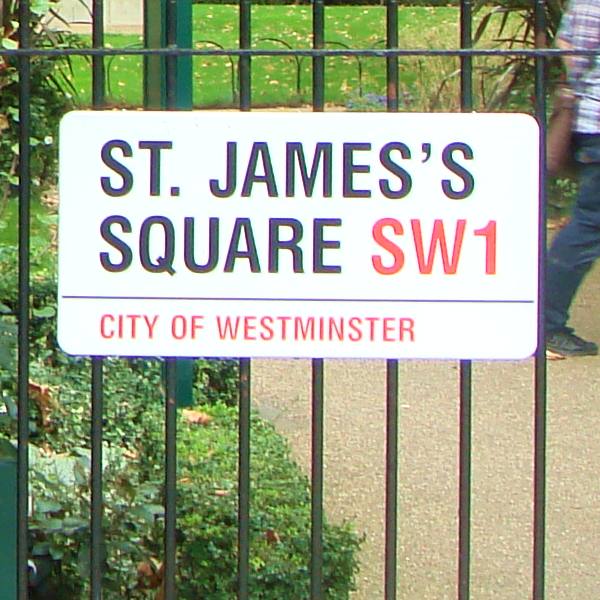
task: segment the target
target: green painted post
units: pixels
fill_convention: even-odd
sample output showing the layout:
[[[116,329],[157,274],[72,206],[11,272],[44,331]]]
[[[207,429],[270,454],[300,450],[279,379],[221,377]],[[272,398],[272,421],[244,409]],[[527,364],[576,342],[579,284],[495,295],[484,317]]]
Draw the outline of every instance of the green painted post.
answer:
[[[177,359],[174,364],[175,376],[175,391],[176,405],[179,407],[184,407],[194,405],[193,390],[193,373],[194,361],[191,359]]]
[[[167,106],[167,68],[168,62],[164,56],[146,56],[144,62],[144,89],[145,107],[149,109],[193,109],[192,78],[192,56],[178,57],[176,61],[174,105]],[[167,46],[168,18],[167,0],[144,0],[144,39],[146,48],[163,48]],[[179,359],[174,364],[175,380],[175,395],[178,408],[193,405],[193,360]],[[175,45],[180,48],[192,48],[192,0],[177,0],[175,7]]]
[[[17,533],[17,462],[16,449],[7,441],[3,439],[0,443],[0,530],[2,534],[2,542],[0,552],[0,595],[3,600],[17,600],[17,549],[16,545]]]
[[[178,57],[177,63],[176,74],[177,85],[175,102],[176,104],[175,108],[189,110],[193,109],[192,62],[192,56]],[[177,5],[176,25],[177,37],[177,46],[181,48],[192,48],[192,42],[193,23],[192,6],[192,0],[178,0]]]
[[[144,89],[145,107],[151,109],[158,109],[167,108],[167,81],[166,76],[167,62],[164,56],[146,56],[144,62]],[[167,0],[144,0],[144,37],[145,47],[151,49],[165,48],[167,44]],[[168,108],[185,109],[191,109],[193,105],[192,82],[192,56],[177,57],[176,66],[176,82],[175,105]],[[175,26],[176,36],[176,47],[181,48],[191,48],[193,24],[191,0],[178,0],[176,4]]]
[[[159,109],[166,107],[166,59],[162,56],[144,56],[144,104],[146,109]],[[157,49],[166,46],[166,0],[144,0],[144,44],[146,48]]]
[[[173,108],[191,110],[193,106],[192,77],[192,56],[178,58],[176,64],[176,85],[175,104]],[[175,362],[176,392],[176,403],[180,407],[193,405],[193,361],[180,359]],[[178,0],[176,4],[176,46],[182,48],[192,48],[192,0]]]

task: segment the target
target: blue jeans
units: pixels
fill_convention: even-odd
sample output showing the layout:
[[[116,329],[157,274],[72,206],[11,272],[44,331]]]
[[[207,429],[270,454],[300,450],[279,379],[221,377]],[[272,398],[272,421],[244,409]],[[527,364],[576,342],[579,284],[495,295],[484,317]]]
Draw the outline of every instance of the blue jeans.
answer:
[[[547,334],[565,331],[572,331],[567,325],[571,303],[580,285],[596,259],[600,256],[600,134],[576,134],[575,139],[575,157],[579,168],[578,192],[571,220],[555,237],[548,252],[546,279],[546,299],[545,317]]]

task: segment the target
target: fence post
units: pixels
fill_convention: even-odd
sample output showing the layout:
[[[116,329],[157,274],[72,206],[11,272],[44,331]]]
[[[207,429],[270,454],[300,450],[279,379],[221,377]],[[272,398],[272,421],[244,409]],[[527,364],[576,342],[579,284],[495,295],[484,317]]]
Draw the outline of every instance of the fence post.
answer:
[[[144,107],[151,109],[165,108],[166,103],[166,61],[164,56],[152,56],[144,56]],[[166,0],[144,0],[144,46],[148,49],[166,47]]]
[[[174,109],[191,109],[193,104],[192,95],[192,56],[177,57],[174,78],[176,84],[174,90],[169,90],[167,84],[167,59],[163,56],[146,56],[144,60],[144,103],[146,108],[153,109],[169,108]],[[146,48],[154,49],[165,48],[173,42],[178,48],[192,48],[192,0],[177,0],[175,13],[175,23],[170,25],[171,31],[175,33],[174,40],[168,39],[167,6],[167,0],[152,1],[144,0],[144,44]],[[168,98],[169,91],[173,95]]]
[[[169,91],[167,78],[168,62],[164,56],[146,56],[144,60],[144,103],[146,108],[153,109],[191,109],[193,104],[192,81],[192,56],[178,57],[175,62],[175,71],[172,75],[175,81],[174,89]],[[174,38],[176,46],[182,48],[190,48],[192,44],[192,0],[179,0],[176,5],[175,23],[170,25],[170,30],[175,36],[168,35],[169,29],[167,0],[156,2],[145,0],[144,13],[144,44],[146,48],[166,48]],[[173,369],[175,380],[175,396],[178,407],[193,405],[193,361],[180,359],[175,362]]]
[[[193,364],[191,360],[175,360],[167,358],[165,364],[166,400],[165,423],[165,514],[163,591],[165,600],[173,600],[177,597],[176,578],[176,486],[177,434],[176,407],[193,404]],[[192,109],[192,57],[147,56],[144,61],[144,98],[145,108],[156,109]],[[192,0],[162,0],[155,2],[144,0],[144,44],[146,48],[190,48],[192,43]]]
[[[16,451],[9,442],[5,441],[0,446],[0,529],[3,533],[3,540],[0,550],[2,557],[0,564],[0,590],[2,590],[2,597],[8,600],[17,599],[17,549],[16,545],[17,533],[17,470]]]

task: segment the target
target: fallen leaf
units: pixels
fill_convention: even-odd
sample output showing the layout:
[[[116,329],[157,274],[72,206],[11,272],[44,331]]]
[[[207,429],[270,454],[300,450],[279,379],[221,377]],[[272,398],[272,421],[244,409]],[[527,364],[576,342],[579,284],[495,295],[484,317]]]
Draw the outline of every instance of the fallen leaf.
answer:
[[[268,543],[279,543],[281,540],[279,535],[275,530],[271,529],[267,529],[265,532],[265,538]]]
[[[36,405],[40,411],[41,423],[42,427],[46,428],[50,426],[51,422],[51,413],[59,407],[54,397],[50,386],[44,385],[29,381],[29,395],[31,399]]]
[[[551,351],[553,350],[546,349],[546,359],[552,361],[560,360],[564,360],[566,357],[558,353]]]
[[[213,419],[211,416],[203,412],[188,409],[184,409],[182,412],[183,417],[188,423],[198,425],[208,425]]]
[[[156,589],[161,585],[164,574],[164,565],[154,558],[152,558],[146,561],[138,563],[137,568],[138,589]]]
[[[128,459],[131,460],[137,460],[139,457],[139,453],[138,451],[134,449],[130,449],[126,448],[123,452],[123,456]]]

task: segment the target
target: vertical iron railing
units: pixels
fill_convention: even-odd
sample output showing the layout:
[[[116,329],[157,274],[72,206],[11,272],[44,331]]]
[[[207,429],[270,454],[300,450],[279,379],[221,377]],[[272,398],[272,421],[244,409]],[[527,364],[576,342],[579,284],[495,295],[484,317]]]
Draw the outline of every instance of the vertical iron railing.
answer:
[[[543,600],[545,596],[545,522],[546,500],[546,406],[547,382],[545,344],[544,295],[546,255],[546,216],[545,150],[545,127],[540,127],[540,167],[539,184],[540,190],[538,239],[539,243],[538,262],[539,267],[538,290],[538,345],[535,359],[534,408],[534,478],[533,553],[533,600]],[[535,56],[535,112],[539,123],[544,124],[546,112],[546,60],[541,56]],[[545,40],[546,28],[546,0],[535,0],[535,40]]]
[[[103,553],[104,537],[102,525],[103,515],[103,485],[102,481],[103,463],[102,443],[103,433],[103,358],[92,358],[91,383],[91,485],[90,546],[90,600],[102,600]],[[97,55],[92,58],[92,104],[95,109],[103,109],[105,102],[105,72],[104,57]],[[104,11],[103,0],[94,0],[92,7],[92,47],[100,49],[104,47]]]
[[[239,80],[240,92],[239,107],[241,111],[246,111],[250,110],[251,102],[251,59],[249,55],[244,55],[239,58]],[[251,0],[240,0],[239,7],[239,45],[240,49],[251,49]]]
[[[250,412],[251,408],[251,366],[249,358],[240,358],[239,363],[239,388],[238,463],[238,600],[248,600],[250,593],[250,516],[251,494],[250,464],[251,442]],[[239,110],[244,111],[251,111],[251,59],[249,55],[239,57]],[[251,0],[239,0],[239,49],[250,49],[252,41],[251,36]]]
[[[176,491],[177,469],[177,417],[176,394],[176,364],[174,358],[166,358],[165,437],[165,478],[164,482],[165,496],[164,553],[164,600],[176,600]],[[173,110],[178,109],[178,94],[177,57],[170,55],[166,57],[166,109]],[[166,22],[166,47],[173,48],[177,46],[177,0],[167,0],[164,17]]]
[[[311,600],[321,600],[323,596],[323,481],[324,474],[323,467],[324,435],[324,359],[312,359],[312,415],[311,438],[311,554],[310,566],[311,586]]]
[[[385,600],[395,600],[397,593],[397,578],[398,496],[398,360],[389,359],[386,364],[386,473],[385,496],[385,545],[384,568],[384,594]]]
[[[19,179],[18,292],[18,372],[17,377],[18,399],[17,513],[18,520],[17,539],[17,563],[18,567],[17,586],[19,600],[26,600],[28,596],[28,549],[29,463],[28,457],[29,447],[29,328],[30,266],[29,262],[30,246],[30,176],[31,172],[30,156],[31,116],[30,98],[31,94],[31,57],[26,54],[18,56],[19,84]],[[25,51],[31,46],[29,2],[19,2],[19,47]]]
[[[471,517],[471,420],[472,398],[472,362],[463,359],[460,363],[459,404],[459,479],[458,544],[458,600],[470,600],[470,567]],[[461,56],[460,104],[462,111],[469,111],[473,109],[472,75],[472,56]],[[471,0],[461,0],[460,7],[460,49],[468,49],[472,47],[472,7]]]
[[[325,84],[324,67],[324,57],[320,55],[314,55],[312,62],[313,71],[312,76],[312,102],[313,110],[317,112],[323,111],[325,102],[324,97]],[[313,0],[312,16],[313,20],[313,49],[320,50],[325,47],[325,25],[324,0]]]
[[[324,486],[323,479],[324,475],[323,466],[324,442],[324,361],[319,358],[313,358],[311,366],[312,371],[311,434],[311,547],[310,570],[310,600],[323,600],[323,502]],[[315,55],[312,62],[312,107],[314,112],[323,112],[325,103],[325,60],[323,56]],[[321,49],[325,48],[325,15],[324,0],[313,0],[312,16],[313,20],[313,49]]]
[[[471,417],[472,395],[472,361],[460,361],[460,368],[459,449],[459,495],[458,576],[458,600],[468,600],[470,596],[470,549],[471,527]]]
[[[102,527],[103,505],[102,463],[103,459],[102,450],[103,424],[103,360],[99,358],[92,358],[92,403],[91,422],[91,513],[90,528],[91,532],[90,555],[90,566],[91,570],[90,579],[91,600],[101,600],[102,596],[103,550],[103,531]]]
[[[175,600],[176,596],[176,491],[176,480],[177,450],[176,446],[177,428],[175,358],[166,358],[166,387],[165,410],[165,478],[164,482],[165,492],[164,556],[163,562],[164,566],[164,600]]]
[[[250,388],[251,382],[250,359],[242,358],[239,363],[240,372],[239,377],[239,422],[238,433],[239,437],[238,448],[238,582],[238,600],[249,600],[250,546],[250,505],[251,493],[250,470]]]
[[[19,159],[18,344],[18,421],[17,548],[18,560],[17,587],[19,600],[28,599],[29,425],[30,221],[31,54],[30,3],[24,0],[19,3],[19,53],[17,57],[19,80]],[[538,350],[535,359],[533,535],[533,600],[544,600],[545,594],[546,415],[547,383],[543,313],[546,230],[544,159],[544,130],[542,126],[540,150],[540,190]],[[312,360],[311,409],[311,485],[310,600],[322,600],[326,592],[323,579],[324,428],[325,376],[324,360],[317,357]],[[384,582],[385,600],[396,600],[398,585],[398,536],[399,362],[389,359],[386,363],[386,451]],[[463,600],[470,599],[471,523],[471,476],[472,362],[463,359],[460,363],[459,400],[459,461],[457,598]],[[238,600],[249,600],[251,589],[250,570],[251,450],[251,363],[247,357],[239,360],[238,565]],[[91,424],[90,598],[94,600],[102,599],[103,555],[103,499],[102,464],[104,361],[92,357]],[[176,365],[174,358],[166,358],[165,428],[165,481],[164,600],[176,600],[176,496],[177,452]],[[191,97],[182,102],[180,70],[184,64],[181,55],[159,53],[145,55],[145,62],[159,65],[158,90],[146,90],[146,107],[191,108]],[[312,0],[312,110],[321,113],[325,103],[325,0]],[[252,0],[239,0],[239,49],[245,51],[238,56],[239,80],[239,110],[250,111],[252,103],[251,56],[251,24]],[[401,101],[399,86],[399,53],[385,53],[387,111],[398,112]],[[166,48],[177,49],[181,7],[177,0],[159,0],[165,10],[164,21],[152,26],[164,29]],[[540,123],[545,123],[547,55],[535,54],[535,113]],[[95,109],[105,108],[105,55],[97,52],[92,54],[92,104]],[[473,110],[473,55],[461,53],[460,107],[464,111]],[[386,0],[386,49],[399,50],[398,0]],[[472,49],[472,0],[460,0],[460,49]],[[93,0],[92,49],[104,50],[103,0]],[[541,39],[546,27],[546,0],[535,0],[536,39]]]
[[[391,359],[386,362],[386,453],[385,464],[386,468],[385,487],[385,536],[384,559],[384,594],[385,600],[395,600],[397,593],[397,549],[398,527],[398,374],[399,370],[398,360]],[[398,73],[399,65],[398,56],[387,56],[386,63],[386,86],[387,90],[386,99],[388,112],[397,112],[399,108],[399,80]],[[394,49],[399,47],[398,8],[398,0],[387,0],[386,21],[386,48]]]

